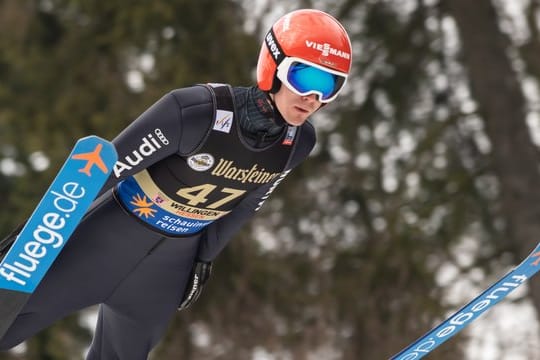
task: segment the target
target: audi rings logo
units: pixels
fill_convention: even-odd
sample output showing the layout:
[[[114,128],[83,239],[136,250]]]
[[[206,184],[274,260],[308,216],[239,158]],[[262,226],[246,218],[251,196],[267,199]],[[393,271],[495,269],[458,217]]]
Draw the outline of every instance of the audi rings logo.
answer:
[[[200,154],[196,154],[191,156],[187,159],[187,163],[190,167],[196,171],[202,172],[207,170],[211,168],[214,164],[215,161],[213,156],[210,154],[206,153],[202,153]]]
[[[156,128],[154,132],[155,134],[164,145],[168,145],[169,143],[169,141],[165,136],[161,130],[162,129]]]

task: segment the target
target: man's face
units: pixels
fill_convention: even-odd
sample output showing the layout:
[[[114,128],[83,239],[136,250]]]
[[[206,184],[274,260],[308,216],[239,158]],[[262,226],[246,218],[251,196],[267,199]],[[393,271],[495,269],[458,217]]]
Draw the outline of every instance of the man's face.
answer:
[[[287,123],[294,126],[300,126],[306,121],[308,117],[321,107],[322,103],[318,99],[317,95],[313,94],[305,96],[298,95],[289,90],[285,85],[282,85],[277,93],[274,94],[274,101],[279,111]]]

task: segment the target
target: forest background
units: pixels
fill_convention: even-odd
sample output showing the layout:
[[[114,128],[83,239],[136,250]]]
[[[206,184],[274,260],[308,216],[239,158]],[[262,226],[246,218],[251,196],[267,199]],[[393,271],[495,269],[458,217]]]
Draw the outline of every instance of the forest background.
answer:
[[[354,50],[353,72],[342,98],[313,116],[319,140],[311,158],[284,181],[256,217],[216,261],[214,273],[200,300],[188,311],[178,312],[166,337],[152,354],[153,359],[386,359],[471,298],[527,255],[540,239],[540,175],[538,170],[540,135],[540,0],[363,0],[305,1],[179,0],[172,1],[0,0],[0,234],[7,234],[32,211],[77,138],[93,133],[110,139],[160,97],[172,89],[204,82],[225,82],[237,85],[252,85],[261,38],[272,22],[287,11],[304,7],[324,10],[339,18],[350,32]],[[540,279],[535,279],[434,353],[436,359],[539,359]],[[91,338],[94,308],[63,320],[9,353],[0,354],[0,359],[70,360],[82,358]]]

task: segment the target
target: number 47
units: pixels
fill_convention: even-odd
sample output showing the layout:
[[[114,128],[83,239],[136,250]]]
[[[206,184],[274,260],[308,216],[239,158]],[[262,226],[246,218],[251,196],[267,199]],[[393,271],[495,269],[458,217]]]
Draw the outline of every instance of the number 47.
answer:
[[[183,188],[177,191],[177,195],[178,195],[188,200],[188,205],[195,206],[206,203],[208,200],[207,196],[217,188],[217,186],[210,184],[203,184],[196,186],[187,188]],[[247,191],[243,190],[240,190],[224,187],[220,191],[227,195],[221,199],[205,207],[211,209],[216,209],[229,202],[237,198],[242,195]]]

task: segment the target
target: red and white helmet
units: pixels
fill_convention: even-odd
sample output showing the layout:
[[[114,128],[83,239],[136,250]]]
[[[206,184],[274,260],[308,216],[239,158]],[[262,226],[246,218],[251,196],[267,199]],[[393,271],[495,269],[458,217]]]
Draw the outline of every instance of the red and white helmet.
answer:
[[[322,11],[311,9],[303,9],[291,12],[283,16],[275,22],[265,37],[260,52],[257,67],[257,80],[258,86],[262,91],[277,92],[281,84],[284,83],[295,92],[300,93],[291,88],[286,75],[289,67],[297,61],[330,73],[338,79],[335,86],[335,90],[325,98],[323,102],[333,101],[343,86],[351,68],[352,56],[351,42],[345,29],[334,17]],[[314,92],[305,91],[302,95]],[[322,96],[320,92],[314,91]]]

